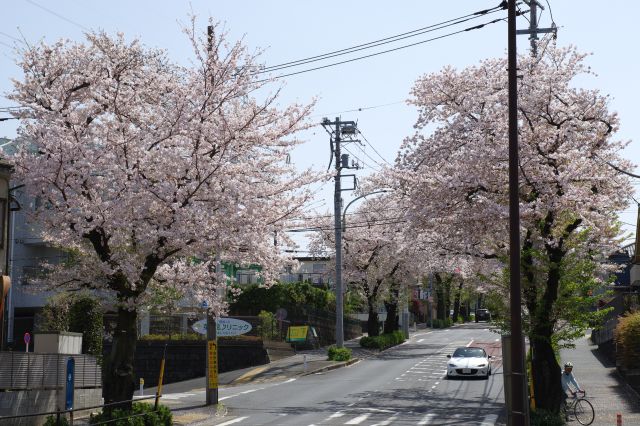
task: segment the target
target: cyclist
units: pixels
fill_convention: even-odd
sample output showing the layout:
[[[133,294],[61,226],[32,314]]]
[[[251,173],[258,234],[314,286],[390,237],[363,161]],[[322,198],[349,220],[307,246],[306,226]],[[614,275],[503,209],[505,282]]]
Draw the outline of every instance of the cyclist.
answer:
[[[571,395],[574,396],[579,392],[584,392],[580,387],[575,377],[572,372],[573,368],[573,364],[570,362],[566,362],[564,365],[564,370],[561,374],[561,383],[564,393],[564,404],[566,407],[566,400],[568,397],[567,391],[571,392]],[[571,389],[572,385],[576,390],[574,391]]]

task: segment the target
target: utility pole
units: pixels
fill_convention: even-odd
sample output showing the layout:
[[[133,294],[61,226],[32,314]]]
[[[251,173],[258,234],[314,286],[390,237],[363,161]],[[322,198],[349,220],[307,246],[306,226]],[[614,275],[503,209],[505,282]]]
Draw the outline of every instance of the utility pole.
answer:
[[[510,418],[513,425],[529,425],[527,413],[525,397],[524,342],[522,331],[521,293],[520,270],[520,229],[519,206],[518,133],[517,94],[517,52],[516,29],[516,0],[508,0],[508,124],[509,146],[509,231],[510,298],[511,328],[511,370],[510,374],[511,396]]]
[[[538,28],[538,8],[544,11],[544,6],[537,1],[539,0],[524,0],[530,8],[530,12],[529,29],[525,30],[517,30],[515,34],[530,34],[529,38],[531,46],[531,55],[536,58],[537,54],[537,50],[538,34],[545,33],[557,33],[557,28],[553,22],[551,28]]]
[[[336,117],[335,121],[331,122],[326,118],[323,119],[322,124],[325,129],[330,135],[330,141],[335,163],[335,167],[336,173],[335,178],[334,201],[335,253],[336,264],[335,279],[336,311],[336,346],[341,349],[344,345],[343,303],[342,262],[342,227],[341,223],[342,215],[342,201],[341,192],[345,190],[355,190],[355,184],[353,188],[342,189],[341,184],[341,170],[344,168],[358,168],[358,166],[349,166],[348,155],[341,155],[341,142],[355,142],[356,140],[349,138],[343,141],[343,136],[352,136],[356,134],[357,130],[357,124],[353,121],[341,121],[339,117]]]

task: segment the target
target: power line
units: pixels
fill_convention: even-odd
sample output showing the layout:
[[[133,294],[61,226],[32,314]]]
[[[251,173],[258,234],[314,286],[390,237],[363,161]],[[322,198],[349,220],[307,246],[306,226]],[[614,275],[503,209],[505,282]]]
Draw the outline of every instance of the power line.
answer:
[[[345,146],[343,146],[344,150],[348,152],[355,159],[361,164],[368,168],[369,168],[376,171],[380,171],[380,168],[378,164],[378,168],[372,166],[367,163],[355,154]]]
[[[366,227],[388,225],[399,224],[408,222],[405,220],[396,220],[398,221],[380,222],[372,222],[363,224],[347,225],[346,224],[345,229],[359,228]],[[333,231],[337,228],[333,227],[311,227],[309,228],[305,228],[285,230],[285,232],[306,232],[329,231]]]
[[[363,139],[373,150],[381,159],[389,165],[391,165],[375,148],[368,140],[362,132],[358,129],[359,134],[361,135]]]
[[[85,30],[86,31],[90,31],[90,29],[81,24],[74,21],[58,13],[39,4],[32,0],[25,0],[29,3],[55,16],[61,19],[81,28]]]
[[[506,18],[499,18],[479,25],[467,28],[428,39],[390,49],[346,60],[307,69],[295,72],[279,75],[262,80],[256,82],[262,82],[296,75],[318,70],[336,66],[369,58],[396,51],[426,43],[474,30],[477,30],[489,25],[503,21],[506,21]]]
[[[554,23],[555,25],[555,21],[553,17],[552,10],[552,9],[548,0],[546,0],[546,2],[548,6],[551,19],[553,25]]]
[[[341,114],[355,112],[361,112],[367,110],[380,108],[399,104],[407,102],[404,100],[383,104],[376,105],[365,107],[361,107],[353,109],[335,112],[313,115],[309,118],[319,117],[323,117],[339,115]]]
[[[24,43],[24,41],[7,33],[0,31],[0,35],[3,35],[15,41],[22,43]]]
[[[354,46],[326,53],[297,60],[266,67],[256,72],[257,74],[279,70],[302,65],[352,53],[395,42],[445,28],[463,23],[504,9],[502,4],[493,8],[479,11],[456,18],[451,19],[414,30]]]

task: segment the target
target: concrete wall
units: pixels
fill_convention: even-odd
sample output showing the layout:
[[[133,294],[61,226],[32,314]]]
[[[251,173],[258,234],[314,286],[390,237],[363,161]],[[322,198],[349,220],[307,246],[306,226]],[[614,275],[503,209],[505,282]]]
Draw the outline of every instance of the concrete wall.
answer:
[[[164,383],[166,384],[205,376],[206,358],[206,341],[139,341],[136,348],[135,365],[135,371],[137,378],[144,378],[145,387],[157,386],[161,360],[165,343],[167,343],[167,355],[165,369]],[[266,364],[269,362],[267,352],[261,341],[253,342],[242,342],[234,343],[219,341],[219,372],[224,372],[254,366]],[[104,350],[105,360],[111,349],[111,343],[105,343]]]

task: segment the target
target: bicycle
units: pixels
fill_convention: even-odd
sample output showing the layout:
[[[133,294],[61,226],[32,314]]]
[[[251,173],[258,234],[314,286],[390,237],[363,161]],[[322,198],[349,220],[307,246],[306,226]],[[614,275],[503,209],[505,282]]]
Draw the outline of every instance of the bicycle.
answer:
[[[574,393],[570,401],[565,401],[564,408],[565,417],[568,418],[571,413],[581,425],[589,425],[594,422],[595,415],[595,411],[591,403],[586,398],[586,391],[579,391]],[[578,397],[578,392],[583,393],[582,397]]]

